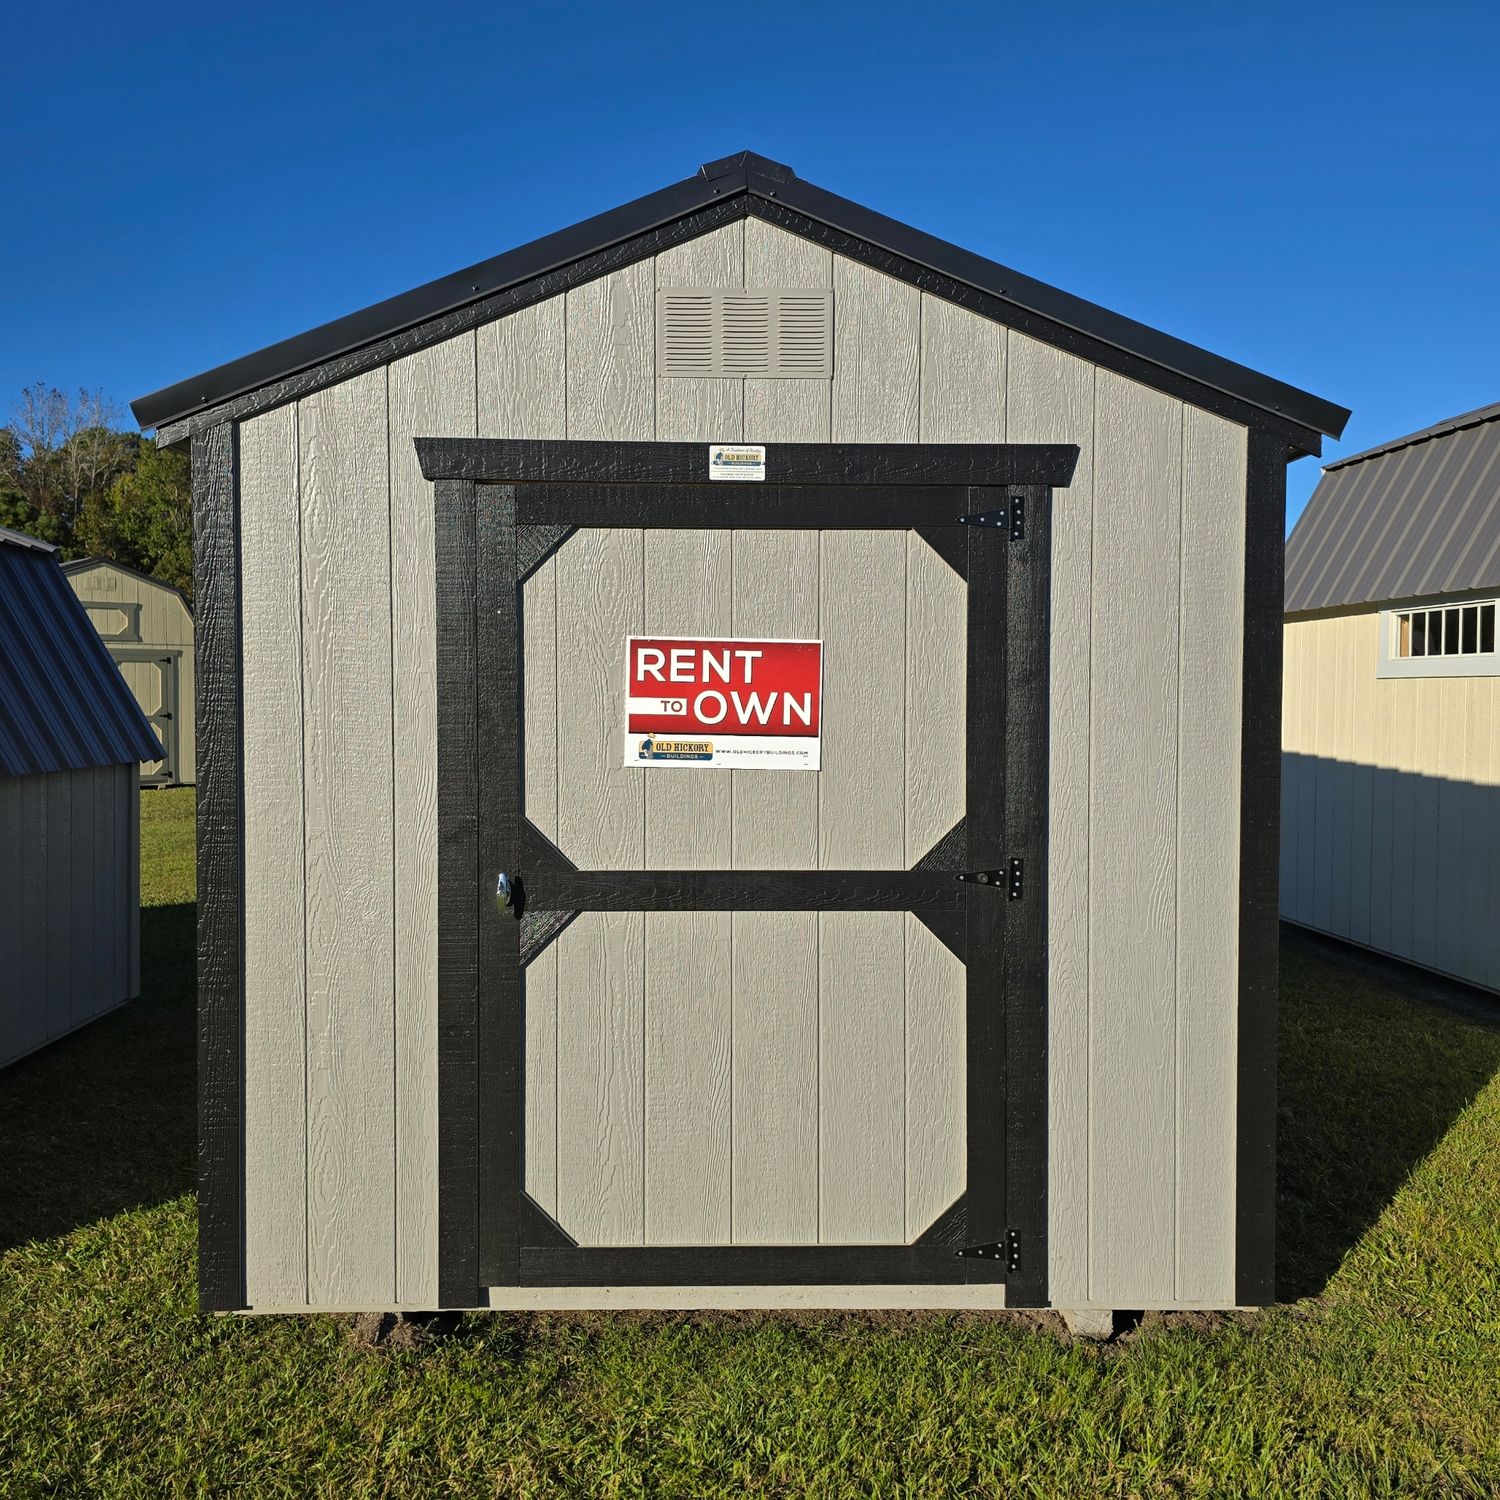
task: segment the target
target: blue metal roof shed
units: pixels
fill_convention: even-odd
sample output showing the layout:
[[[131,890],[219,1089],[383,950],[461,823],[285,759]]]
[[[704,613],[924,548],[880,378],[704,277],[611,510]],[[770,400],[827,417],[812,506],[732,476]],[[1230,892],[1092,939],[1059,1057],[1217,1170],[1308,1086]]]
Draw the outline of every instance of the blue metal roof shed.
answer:
[[[163,751],[122,676],[62,573],[56,547],[0,527],[0,848],[7,852],[0,864],[0,959],[0,1067],[14,1061],[132,998],[139,991],[139,761],[157,759]]]

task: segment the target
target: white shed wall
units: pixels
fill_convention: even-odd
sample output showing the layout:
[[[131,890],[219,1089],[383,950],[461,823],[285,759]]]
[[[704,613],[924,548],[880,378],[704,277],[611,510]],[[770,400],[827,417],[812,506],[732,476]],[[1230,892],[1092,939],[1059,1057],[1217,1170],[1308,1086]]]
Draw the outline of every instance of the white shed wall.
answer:
[[[139,993],[139,784],[134,766],[119,766],[0,779],[0,1034],[1,1067],[85,1025]]]
[[[240,452],[244,614],[247,1280],[251,1307],[431,1305],[436,1293],[436,878],[432,501],[411,452],[413,435],[794,441],[994,441],[1079,443],[1074,486],[1056,495],[1054,524],[1050,1085],[1050,1294],[1058,1306],[1213,1306],[1233,1303],[1241,638],[1246,431],[752,219],[242,424]],[[833,286],[836,367],[833,382],[656,378],[652,305],[656,284]]]

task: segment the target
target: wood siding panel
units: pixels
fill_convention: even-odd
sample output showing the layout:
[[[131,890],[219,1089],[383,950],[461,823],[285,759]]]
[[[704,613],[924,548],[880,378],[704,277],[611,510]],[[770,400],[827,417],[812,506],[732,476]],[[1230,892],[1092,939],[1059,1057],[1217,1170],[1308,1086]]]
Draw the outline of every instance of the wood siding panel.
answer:
[[[835,354],[832,396],[832,435],[834,442],[916,442],[919,434],[921,298],[915,288],[841,256],[834,264],[835,318]]]
[[[928,294],[920,295],[920,373],[919,440],[924,443],[998,443],[1004,440],[1005,426],[1007,329]]]
[[[477,436],[476,344],[468,333],[395,362],[389,369],[389,429],[390,477],[395,880],[395,1054],[396,1296],[403,1305],[436,1304],[438,1282],[437,1161],[437,921],[436,648],[436,619],[433,485],[422,476],[412,439],[417,436]]]
[[[723,1243],[729,1239],[731,1220],[731,1072],[732,990],[729,913],[653,913],[645,915],[645,1235],[648,1243]],[[647,530],[644,534],[644,629],[653,635],[728,636],[732,619],[732,534],[724,531]],[[630,772],[643,784],[646,869],[725,869],[732,865],[731,776],[680,768]],[[620,720],[613,723],[617,752]]]
[[[654,371],[654,282],[652,265],[648,260],[566,293],[567,369],[567,437],[581,439],[651,439],[654,435],[655,380]]]
[[[790,379],[746,379],[743,391],[744,438],[752,442],[826,442],[831,433],[832,385],[829,381]],[[748,288],[823,289],[833,287],[833,256],[829,251],[753,217],[743,224],[744,285]],[[839,314],[835,300],[835,324]]]
[[[1049,1291],[1056,1305],[1071,1306],[1088,1303],[1089,1189],[1089,1100],[1091,1052],[1089,932],[1091,619],[1093,595],[1094,413],[1094,367],[1014,332],[1008,340],[1006,442],[1077,442],[1081,450],[1072,485],[1053,497],[1049,859]]]
[[[288,405],[246,423],[240,429],[245,957],[245,1218],[246,1299],[250,1306],[296,1305],[308,1300],[306,975],[302,619],[299,604],[301,570],[297,407]]]
[[[588,914],[579,919],[558,939],[558,1219],[581,1244],[640,1244],[644,1231],[644,917],[638,913]],[[557,555],[558,622],[559,838],[562,850],[582,868],[640,869],[644,863],[644,773],[623,767],[619,725],[623,722],[624,674],[619,656],[624,636],[642,631],[644,576],[643,536],[639,531],[590,530],[577,533]]]
[[[1224,625],[1223,600],[1243,597],[1247,430],[1195,409],[1182,409],[1182,520],[1179,631],[1179,715],[1177,752],[1176,1233],[1176,1301],[1228,1306],[1234,1302],[1236,1249],[1235,1124],[1224,1105],[1236,1092],[1239,904],[1242,633]]]
[[[299,402],[302,521],[303,700],[308,1002],[308,1295],[315,1304],[385,1303],[395,1294],[394,943],[394,862],[391,662],[392,640],[387,402],[387,372],[382,368]]]
[[[743,432],[744,381],[733,378],[656,377],[656,437],[661,440],[739,441]],[[744,221],[722,227],[657,255],[654,259],[655,286],[741,288],[744,283]]]
[[[733,1237],[739,1243],[814,1243],[818,1237],[818,914],[809,912],[734,913],[731,920],[732,989]],[[819,533],[798,531],[743,531],[733,534],[732,629],[740,635],[813,639],[819,637]],[[736,771],[732,773],[732,866],[741,869],[813,869],[818,865],[818,774]]]
[[[1093,1025],[1090,1282],[1092,1298],[1115,1306],[1131,1295],[1150,1307],[1170,1303],[1175,1294],[1175,1080],[1177,853],[1178,678],[1177,602],[1180,576],[1181,415],[1175,402],[1102,370],[1096,385],[1095,458],[1102,507],[1095,526],[1092,641],[1090,921],[1091,1009]]]

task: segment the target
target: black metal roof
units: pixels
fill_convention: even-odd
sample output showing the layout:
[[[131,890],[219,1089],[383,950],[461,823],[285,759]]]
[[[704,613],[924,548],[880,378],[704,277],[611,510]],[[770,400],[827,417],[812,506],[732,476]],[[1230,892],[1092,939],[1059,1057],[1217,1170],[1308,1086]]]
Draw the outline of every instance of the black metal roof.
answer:
[[[0,775],[18,776],[158,760],[164,751],[82,605],[62,574],[55,546],[0,527]]]
[[[1144,360],[1151,366],[1239,400],[1312,432],[1339,436],[1350,412],[1308,393],[1052,287],[804,182],[788,167],[747,151],[707,164],[688,179],[506,253],[137,399],[131,409],[142,428],[162,428],[453,312],[670,223],[739,198],[792,211],[973,288],[1012,307]]]
[[[1500,406],[1498,402],[1329,464],[1287,543],[1285,608],[1288,613],[1500,588]]]

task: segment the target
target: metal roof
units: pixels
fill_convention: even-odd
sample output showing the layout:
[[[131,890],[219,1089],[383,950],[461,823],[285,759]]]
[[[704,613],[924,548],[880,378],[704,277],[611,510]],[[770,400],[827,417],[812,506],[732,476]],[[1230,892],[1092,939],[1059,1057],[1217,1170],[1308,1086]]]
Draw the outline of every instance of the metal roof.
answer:
[[[733,199],[755,200],[768,215],[786,209],[963,283],[1014,306],[1317,433],[1338,437],[1350,415],[1344,408],[1036,280],[800,180],[792,169],[748,151],[702,165],[695,176],[521,247],[137,399],[131,406],[140,427],[159,429],[390,338],[663,226],[712,208],[722,211]]]
[[[0,527],[0,775],[16,776],[126,764],[162,758],[163,749],[82,605],[62,574],[54,546]]]
[[[1288,613],[1500,587],[1500,407],[1500,402],[1437,424],[1329,465],[1287,542],[1284,607]]]

